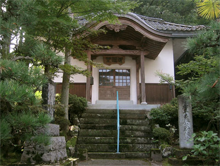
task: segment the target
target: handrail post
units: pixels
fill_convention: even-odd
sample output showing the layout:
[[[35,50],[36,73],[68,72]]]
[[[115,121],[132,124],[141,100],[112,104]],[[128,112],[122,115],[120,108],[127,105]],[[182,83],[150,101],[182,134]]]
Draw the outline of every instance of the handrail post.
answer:
[[[119,107],[118,94],[118,90],[117,93],[117,153],[121,153],[119,151],[119,143],[120,129],[120,125],[119,112]]]

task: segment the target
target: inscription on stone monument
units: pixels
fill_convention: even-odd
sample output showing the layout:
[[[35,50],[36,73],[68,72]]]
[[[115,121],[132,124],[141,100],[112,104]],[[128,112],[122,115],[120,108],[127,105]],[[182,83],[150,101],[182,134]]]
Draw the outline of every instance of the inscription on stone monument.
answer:
[[[183,96],[178,96],[178,101],[179,107],[178,111],[179,129],[179,140],[180,148],[192,148],[193,144],[193,140],[192,142],[190,139],[193,133],[193,126],[192,113],[192,109],[191,104],[189,98],[187,98]]]

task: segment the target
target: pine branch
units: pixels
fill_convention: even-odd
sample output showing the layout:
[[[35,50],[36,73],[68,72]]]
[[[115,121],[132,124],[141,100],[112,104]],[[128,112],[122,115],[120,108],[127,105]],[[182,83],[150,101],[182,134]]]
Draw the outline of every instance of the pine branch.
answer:
[[[220,44],[216,43],[217,44],[205,44],[204,47],[220,47]]]
[[[23,59],[30,60],[33,62],[34,61],[33,58],[32,58],[28,56],[24,57],[25,56],[19,56],[14,58],[13,57],[12,61],[15,61]]]

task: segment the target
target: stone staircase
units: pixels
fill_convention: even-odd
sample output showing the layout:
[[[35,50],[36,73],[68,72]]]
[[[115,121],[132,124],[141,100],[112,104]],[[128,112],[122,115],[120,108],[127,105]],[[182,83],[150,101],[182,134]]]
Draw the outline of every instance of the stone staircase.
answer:
[[[80,130],[78,138],[77,147],[77,151],[84,149],[87,149],[89,158],[146,158],[150,157],[150,149],[155,146],[151,140],[152,136],[148,118],[149,110],[120,110],[120,141],[119,152],[121,153],[116,153],[117,149],[117,109],[87,109],[80,119]]]

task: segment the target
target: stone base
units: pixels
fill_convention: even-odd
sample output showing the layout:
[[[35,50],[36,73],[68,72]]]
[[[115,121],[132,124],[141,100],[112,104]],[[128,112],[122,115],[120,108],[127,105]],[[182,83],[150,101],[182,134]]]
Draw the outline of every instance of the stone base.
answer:
[[[43,128],[39,128],[37,131],[38,135],[39,134],[43,133],[51,136],[59,136],[59,132],[60,126],[56,124],[47,124],[46,127]]]
[[[173,152],[174,150],[174,155],[175,155],[177,159],[182,159],[182,157],[183,157],[190,153],[192,149],[186,149],[174,148]]]
[[[161,149],[151,149],[151,157],[150,157],[152,161],[161,162],[163,160],[161,151],[159,150]]]
[[[66,158],[67,158],[66,145],[65,137],[61,136],[57,137],[51,137],[51,144],[47,146],[41,145],[36,145],[32,143],[26,143],[24,149],[21,159],[22,164],[23,163],[28,163],[26,162],[33,163],[44,162],[53,163],[57,162]]]

